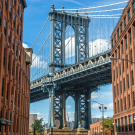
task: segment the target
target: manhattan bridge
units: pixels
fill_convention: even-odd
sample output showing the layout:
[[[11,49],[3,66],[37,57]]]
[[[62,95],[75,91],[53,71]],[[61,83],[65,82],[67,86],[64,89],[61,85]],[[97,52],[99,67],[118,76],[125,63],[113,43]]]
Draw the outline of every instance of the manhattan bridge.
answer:
[[[91,94],[92,92],[100,90],[100,86],[108,84],[111,84],[112,80],[111,71],[110,50],[110,37],[114,29],[117,24],[120,17],[128,1],[121,2],[95,7],[84,8],[76,9],[65,9],[63,6],[62,9],[55,9],[54,5],[52,5],[51,10],[48,17],[34,42],[32,46],[33,50],[33,54],[31,72],[30,102],[32,103],[49,98],[49,110],[48,127],[51,128],[55,127],[55,120],[60,120],[59,129],[63,128],[67,126],[66,121],[66,114],[65,107],[66,99],[70,96],[74,99],[75,103],[75,120],[74,129],[82,128],[82,122],[84,122],[84,129],[90,129],[91,109],[91,103],[86,101],[91,98]]]

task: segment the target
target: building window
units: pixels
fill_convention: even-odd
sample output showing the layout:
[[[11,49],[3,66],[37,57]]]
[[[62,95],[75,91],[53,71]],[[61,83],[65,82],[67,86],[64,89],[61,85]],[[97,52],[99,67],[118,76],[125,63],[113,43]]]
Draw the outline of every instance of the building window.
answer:
[[[15,39],[13,35],[13,51],[15,48]]]
[[[116,101],[115,104],[115,115],[117,112],[116,105]]]
[[[122,46],[122,55],[123,53],[123,41],[121,42]]]
[[[120,28],[121,34],[122,32],[122,24],[121,22]]]
[[[126,55],[126,58],[127,68],[128,70],[128,55]]]
[[[125,37],[125,41],[126,49],[127,51],[127,37]]]
[[[131,64],[133,64],[132,61],[132,50],[130,50],[130,58]]]
[[[15,13],[13,19],[13,25],[15,29]]]
[[[5,7],[7,11],[7,0],[5,0]]]
[[[127,116],[129,117],[129,130],[131,133],[132,129],[132,124],[131,119],[131,115]]]
[[[119,28],[117,31],[117,36],[119,40]]]
[[[135,95],[133,91],[133,106],[135,106]]]
[[[135,130],[135,114],[133,114],[133,122],[134,132]]]
[[[134,75],[133,72],[134,71],[131,71],[132,81],[132,87],[134,84],[134,76],[132,75]]]
[[[120,132],[124,132],[124,127],[123,118],[122,116],[121,121],[122,131]]]
[[[8,66],[8,72],[10,72],[10,56],[9,54]]]
[[[128,21],[129,21],[131,16],[130,12],[130,8],[128,11]]]
[[[114,82],[115,80],[115,70],[114,72]]]
[[[16,44],[16,55],[17,57],[18,47],[17,42]]]
[[[16,4],[16,0],[14,0],[14,7]]]
[[[10,14],[9,12],[10,18],[11,20],[12,16],[12,8],[10,3],[10,9],[9,10]]]
[[[129,35],[129,39],[131,45],[132,42],[131,33],[131,29],[130,28]]]
[[[4,57],[3,64],[5,68],[6,60],[6,48],[4,46]]]
[[[129,90],[129,75],[127,75],[127,84]]]
[[[116,94],[115,85],[114,87],[114,93],[116,99]]]
[[[6,27],[7,23],[6,22],[6,18],[4,21],[4,33],[6,37]]]
[[[122,62],[123,64],[123,74],[124,72],[124,61]]]
[[[130,109],[130,95],[128,95],[129,107]]]
[[[126,26],[126,15],[124,18],[124,29]]]
[[[7,81],[7,101],[8,99],[8,95],[9,87],[9,83]]]
[[[20,31],[20,42],[21,40],[21,29]]]
[[[17,7],[17,12],[19,16],[19,4]]]
[[[125,93],[125,78],[123,78],[123,83],[124,91]]]
[[[22,14],[20,12],[20,24],[22,21]]]
[[[118,67],[116,68],[117,74],[117,80],[118,78]]]
[[[18,71],[16,66],[16,80],[17,82]]]
[[[2,79],[2,97],[4,97],[4,76]]]
[[[115,129],[116,127],[116,133],[118,131],[117,128],[117,119],[115,119],[115,127],[116,125]]]
[[[123,107],[122,98],[121,101],[121,111],[123,111]]]
[[[21,51],[19,49],[19,62],[21,62]]]
[[[120,75],[121,77],[121,64],[119,64]]]
[[[125,111],[126,109],[126,97],[124,97],[125,99]]]
[[[14,62],[13,60],[12,72],[12,76],[14,76]]]
[[[120,119],[118,119],[118,132],[120,132]]]
[[[119,105],[119,100],[118,103],[118,112],[120,112]]]
[[[127,116],[125,116],[125,132],[128,132],[127,123]]]
[[[0,28],[1,26],[1,13],[2,15],[1,11],[2,12],[0,7]]]
[[[19,32],[19,26],[17,22],[17,36]]]
[[[119,96],[118,84],[117,85],[117,95]]]
[[[122,84],[120,80],[120,89],[122,95]]]
[[[116,33],[114,37],[115,43],[116,45]]]
[[[9,28],[9,43],[11,43],[11,32]]]
[[[120,46],[119,48],[119,59],[120,57]]]

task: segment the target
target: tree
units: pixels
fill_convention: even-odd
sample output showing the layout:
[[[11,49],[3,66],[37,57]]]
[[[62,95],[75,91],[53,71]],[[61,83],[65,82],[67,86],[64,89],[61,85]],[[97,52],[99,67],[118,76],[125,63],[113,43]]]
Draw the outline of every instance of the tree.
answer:
[[[34,127],[35,129],[35,131],[39,132],[37,133],[42,133],[44,131],[43,128],[42,124],[43,118],[39,119],[41,120],[34,120],[34,122],[31,126],[34,131]]]
[[[111,118],[104,119],[104,131],[111,130],[109,131],[114,131],[114,127],[113,123],[114,125],[114,121],[113,117]],[[101,124],[99,125],[103,125],[103,121],[99,123]]]

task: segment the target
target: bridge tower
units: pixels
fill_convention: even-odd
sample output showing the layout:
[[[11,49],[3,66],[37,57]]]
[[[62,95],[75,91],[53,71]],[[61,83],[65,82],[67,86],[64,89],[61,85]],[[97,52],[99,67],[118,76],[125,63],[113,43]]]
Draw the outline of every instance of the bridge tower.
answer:
[[[49,13],[51,24],[51,39],[50,58],[50,62],[49,66],[50,70],[49,77],[50,77],[50,81],[49,85],[47,85],[46,89],[48,89],[49,93],[49,121],[48,123],[49,129],[56,129],[55,120],[59,120],[60,122],[59,129],[66,129],[67,127],[66,121],[65,102],[68,97],[68,96],[72,96],[75,102],[75,123],[74,128],[77,129],[89,129],[90,122],[91,116],[91,110],[90,103],[87,102],[87,99],[91,98],[91,94],[89,89],[84,89],[83,91],[79,90],[70,90],[60,89],[56,88],[56,86],[55,82],[51,81],[51,79],[53,76],[53,72],[55,71],[55,67],[58,67],[62,69],[65,65],[65,34],[66,28],[69,24],[74,30],[75,34],[75,63],[78,63],[88,58],[89,58],[89,34],[88,32],[90,19],[86,16],[80,16],[77,14],[69,14],[64,12],[64,6],[62,11],[56,11],[54,7],[54,5],[52,5],[51,10]],[[82,119],[85,123],[84,128],[82,128],[82,122],[81,124]]]
[[[70,25],[74,30],[75,34],[75,63],[77,63],[88,58],[89,58],[89,29],[88,31],[90,19],[86,16],[79,16],[79,14],[69,14],[64,12],[64,7],[61,8],[63,8],[62,12],[58,11],[55,11],[54,5],[52,5],[51,10],[49,13],[51,24],[51,39],[50,58],[50,73],[52,73],[53,72],[55,67],[57,67],[61,68],[65,66],[66,66],[65,63],[65,35],[66,27]]]

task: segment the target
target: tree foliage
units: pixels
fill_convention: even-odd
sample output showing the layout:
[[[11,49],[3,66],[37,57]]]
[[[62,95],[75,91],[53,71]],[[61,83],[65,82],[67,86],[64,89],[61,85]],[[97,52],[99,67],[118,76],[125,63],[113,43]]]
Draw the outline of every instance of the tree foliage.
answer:
[[[43,118],[39,119],[41,120],[34,120],[34,122],[31,126],[34,131],[34,127],[35,129],[35,131],[39,132],[37,133],[42,133],[44,131],[43,128],[42,124]]]
[[[114,124],[113,126],[114,121],[113,117],[111,118],[104,119],[104,129],[105,131],[109,130],[111,130],[109,131],[114,130]],[[103,125],[103,120],[101,123],[100,121],[100,125]]]

